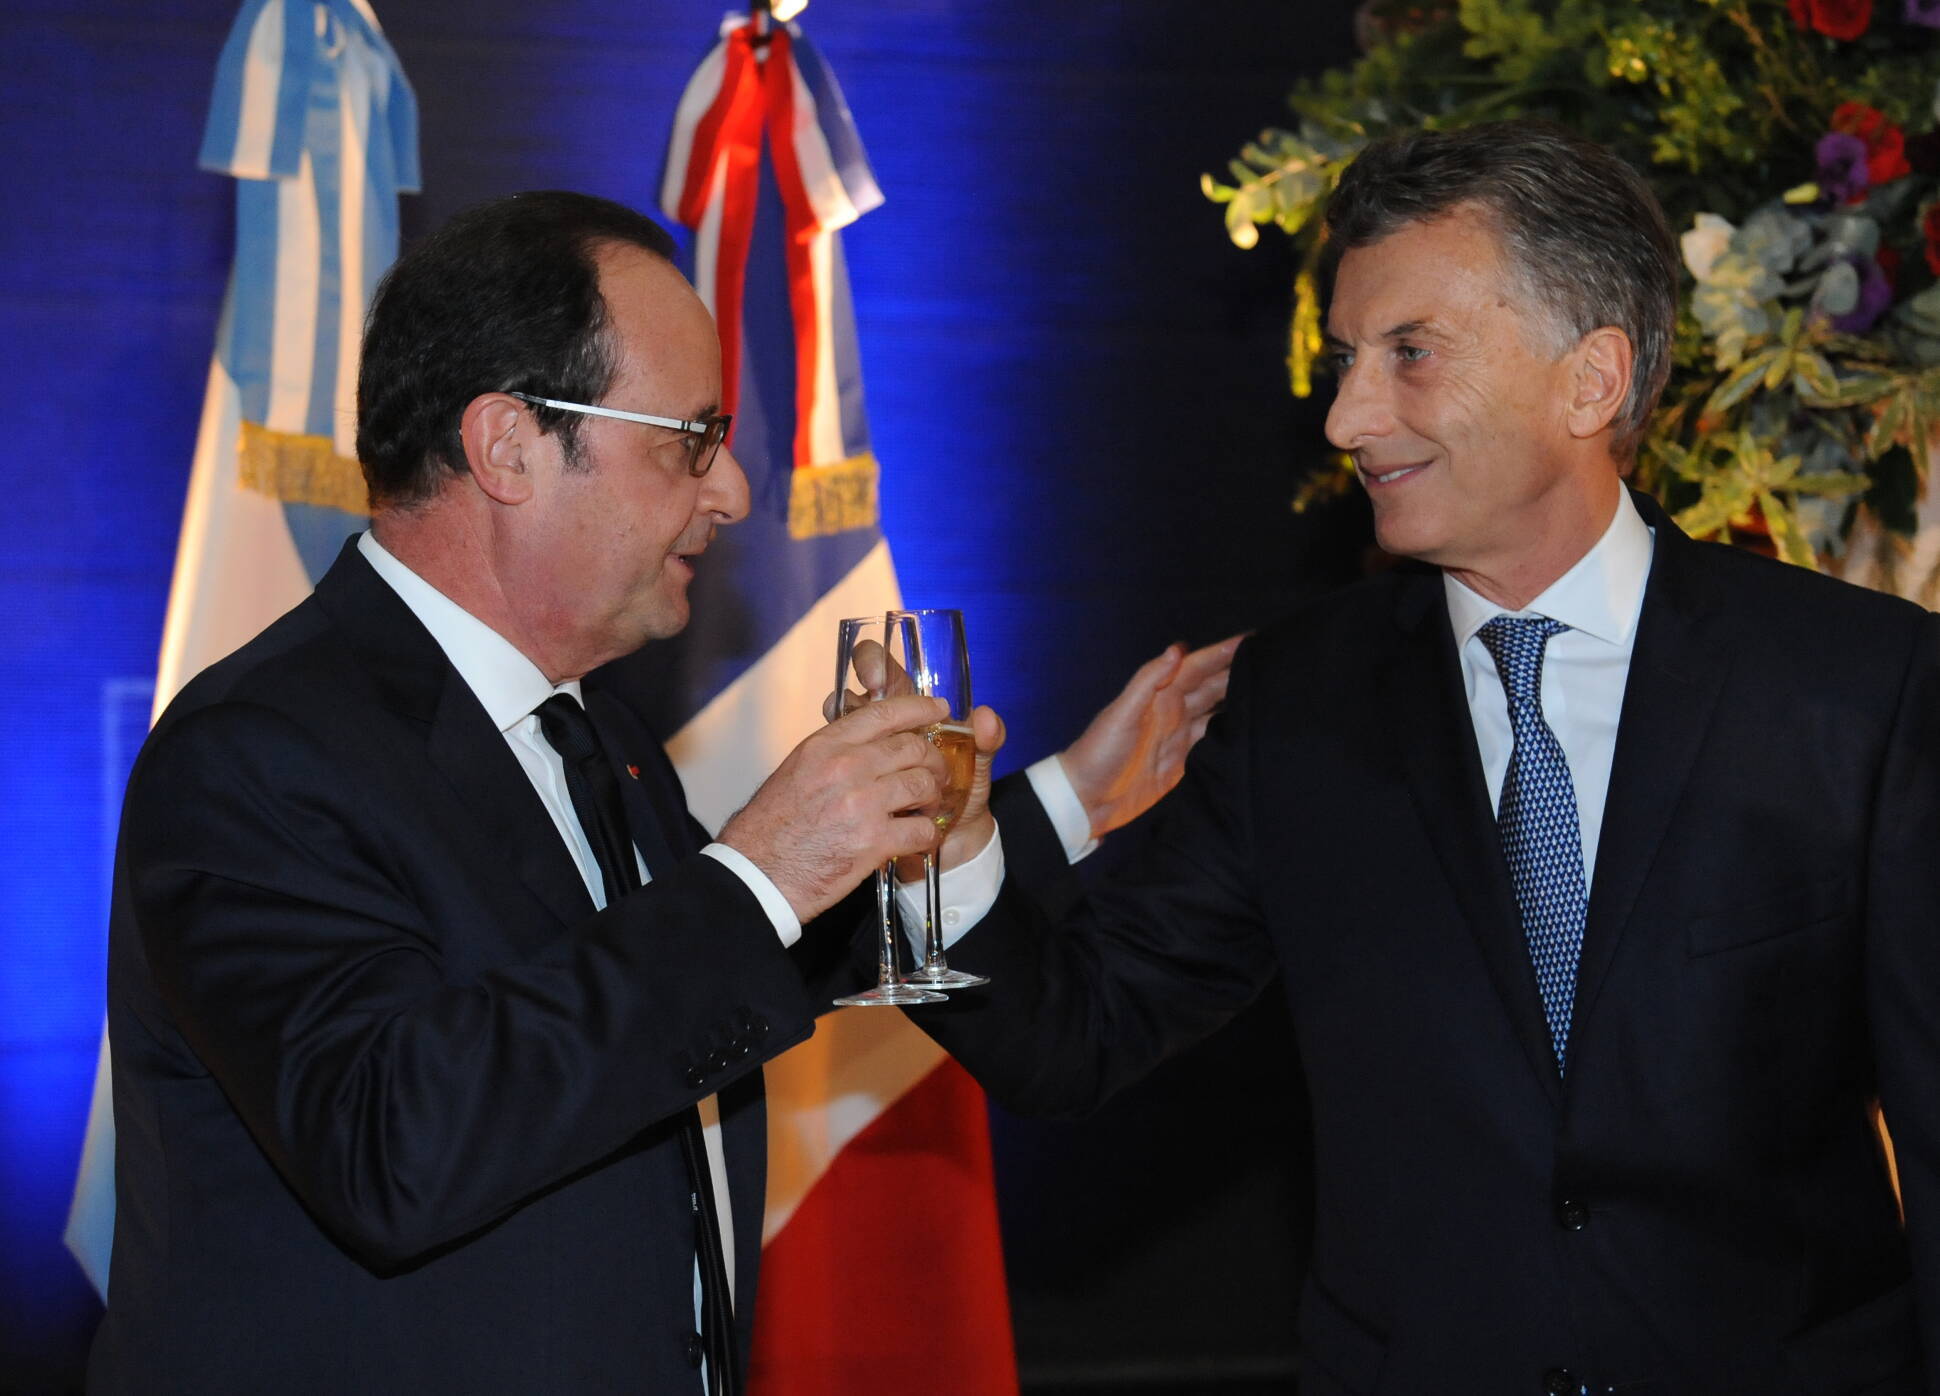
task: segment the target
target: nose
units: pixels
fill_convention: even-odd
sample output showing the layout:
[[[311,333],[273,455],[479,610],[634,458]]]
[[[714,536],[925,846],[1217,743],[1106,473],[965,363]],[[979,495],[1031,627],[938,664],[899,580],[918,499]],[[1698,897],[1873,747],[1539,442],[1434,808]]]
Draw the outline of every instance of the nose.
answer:
[[[727,445],[723,444],[718,450],[715,460],[703,480],[698,505],[700,511],[710,514],[721,524],[734,524],[747,516],[751,502],[750,486],[744,470]]]
[[[1391,419],[1378,376],[1356,363],[1342,370],[1338,376],[1335,396],[1326,418],[1325,435],[1338,450],[1353,452],[1370,438],[1384,434]]]

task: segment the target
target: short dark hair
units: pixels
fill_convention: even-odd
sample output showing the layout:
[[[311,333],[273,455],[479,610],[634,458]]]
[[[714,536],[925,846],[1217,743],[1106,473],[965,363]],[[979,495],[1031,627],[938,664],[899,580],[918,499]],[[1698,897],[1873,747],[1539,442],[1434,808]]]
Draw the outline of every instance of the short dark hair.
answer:
[[[1632,457],[1670,373],[1676,314],[1677,254],[1673,237],[1656,197],[1634,169],[1611,152],[1552,123],[1518,119],[1445,132],[1420,131],[1371,143],[1345,171],[1325,214],[1332,258],[1378,241],[1408,225],[1435,220],[1471,203],[1485,210],[1496,225],[1508,269],[1558,331],[1557,352],[1594,329],[1613,324],[1629,336],[1634,354],[1632,379],[1612,444],[1620,460]]]
[[[660,225],[624,205],[575,192],[541,191],[513,195],[465,210],[403,256],[382,279],[369,312],[359,367],[357,448],[372,506],[406,506],[432,498],[447,477],[466,470],[459,428],[465,406],[482,392],[519,392],[595,404],[610,386],[617,367],[595,260],[602,244],[627,244],[672,261],[676,244]],[[568,461],[577,459],[576,415],[534,406],[540,428],[559,433]]]

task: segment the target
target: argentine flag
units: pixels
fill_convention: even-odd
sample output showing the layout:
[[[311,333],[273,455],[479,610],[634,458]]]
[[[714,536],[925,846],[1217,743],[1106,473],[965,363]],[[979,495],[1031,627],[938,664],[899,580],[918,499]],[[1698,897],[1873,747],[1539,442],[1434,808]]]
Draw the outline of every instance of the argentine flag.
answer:
[[[203,668],[240,646],[307,595],[348,535],[366,524],[364,487],[354,451],[356,370],[365,313],[376,283],[398,254],[398,194],[419,188],[416,98],[367,0],[247,0],[222,50],[199,163],[237,180],[236,252],[199,428],[169,599],[155,689],[155,715]],[[84,1148],[64,1240],[106,1298],[114,1217],[112,1100],[107,1039],[104,1032]]]

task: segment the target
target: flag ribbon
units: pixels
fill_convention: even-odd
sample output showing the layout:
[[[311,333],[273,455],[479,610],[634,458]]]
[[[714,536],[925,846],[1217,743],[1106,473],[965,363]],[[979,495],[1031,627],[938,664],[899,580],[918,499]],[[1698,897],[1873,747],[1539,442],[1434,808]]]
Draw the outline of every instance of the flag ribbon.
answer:
[[[746,16],[729,16],[720,41],[695,72],[677,109],[662,193],[663,212],[697,231],[694,280],[716,318],[722,343],[724,410],[734,412],[743,388],[745,274],[754,234],[764,140],[780,197],[795,367],[790,532],[799,539],[876,524],[876,470],[861,412],[859,366],[849,325],[834,313],[840,272],[833,234],[883,201],[841,93],[828,70],[794,24],[776,25],[762,33]]]

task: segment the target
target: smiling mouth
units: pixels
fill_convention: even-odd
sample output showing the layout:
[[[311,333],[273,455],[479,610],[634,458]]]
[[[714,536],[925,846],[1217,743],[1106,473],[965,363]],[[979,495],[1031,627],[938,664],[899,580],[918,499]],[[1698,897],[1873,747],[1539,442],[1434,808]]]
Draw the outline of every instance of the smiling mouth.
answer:
[[[1400,466],[1384,471],[1376,471],[1364,465],[1357,468],[1364,483],[1371,488],[1396,484],[1428,468],[1428,462]]]

